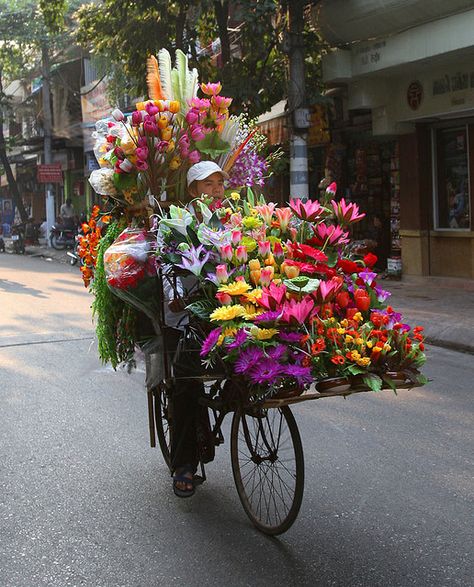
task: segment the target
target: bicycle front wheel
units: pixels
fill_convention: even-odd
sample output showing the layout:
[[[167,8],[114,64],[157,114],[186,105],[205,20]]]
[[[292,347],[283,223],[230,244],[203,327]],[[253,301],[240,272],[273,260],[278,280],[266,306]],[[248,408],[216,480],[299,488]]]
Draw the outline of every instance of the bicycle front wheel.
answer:
[[[265,534],[276,535],[286,532],[295,521],[301,505],[304,488],[304,460],[301,439],[295,419],[288,406],[260,411],[254,415],[234,412],[231,431],[231,459],[234,478],[239,498],[246,513],[254,525]]]

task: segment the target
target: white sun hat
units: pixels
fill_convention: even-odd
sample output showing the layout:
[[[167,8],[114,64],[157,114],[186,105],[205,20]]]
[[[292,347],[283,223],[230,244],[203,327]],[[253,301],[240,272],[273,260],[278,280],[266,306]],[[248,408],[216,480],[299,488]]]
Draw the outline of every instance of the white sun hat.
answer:
[[[215,162],[211,161],[202,161],[197,163],[190,167],[187,174],[187,186],[189,187],[193,181],[200,181],[205,179],[214,173],[220,173],[224,179],[228,179],[228,174],[221,169]]]

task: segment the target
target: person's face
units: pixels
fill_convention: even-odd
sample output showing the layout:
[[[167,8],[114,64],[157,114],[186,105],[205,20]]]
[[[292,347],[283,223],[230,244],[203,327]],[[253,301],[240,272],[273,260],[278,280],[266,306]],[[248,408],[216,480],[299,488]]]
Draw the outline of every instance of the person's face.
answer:
[[[219,199],[223,198],[224,194],[224,180],[222,176],[219,172],[215,172],[203,180],[196,181],[192,187],[191,194],[194,197],[198,197],[204,194],[211,197],[215,199]]]

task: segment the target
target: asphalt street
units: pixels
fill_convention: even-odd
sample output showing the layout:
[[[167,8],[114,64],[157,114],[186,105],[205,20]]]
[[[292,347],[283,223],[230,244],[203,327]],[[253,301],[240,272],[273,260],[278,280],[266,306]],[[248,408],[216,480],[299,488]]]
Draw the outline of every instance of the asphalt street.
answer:
[[[280,538],[268,538],[253,528],[243,512],[233,483],[228,443],[218,449],[216,460],[208,466],[208,480],[191,500],[178,500],[171,492],[171,483],[158,449],[149,448],[142,363],[132,375],[101,365],[97,358],[90,313],[91,298],[81,283],[78,268],[20,256],[0,254],[0,585],[5,587],[128,586],[208,585],[245,586],[289,585],[354,586],[467,586],[473,584],[473,393],[474,367],[472,356],[430,346],[426,374],[433,380],[424,388],[398,393],[386,392],[306,402],[294,408],[305,450],[306,472],[305,494],[298,521]]]

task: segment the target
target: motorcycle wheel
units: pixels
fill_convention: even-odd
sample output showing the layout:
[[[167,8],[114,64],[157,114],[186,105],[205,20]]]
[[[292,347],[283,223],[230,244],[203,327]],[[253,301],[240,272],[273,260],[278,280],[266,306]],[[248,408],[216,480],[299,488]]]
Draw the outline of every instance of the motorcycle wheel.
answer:
[[[53,234],[50,239],[51,245],[54,249],[59,250],[63,250],[66,248],[66,244],[64,240],[60,239],[59,235]]]
[[[77,257],[73,256],[70,256],[70,261],[69,261],[72,266],[76,265],[78,261]]]

